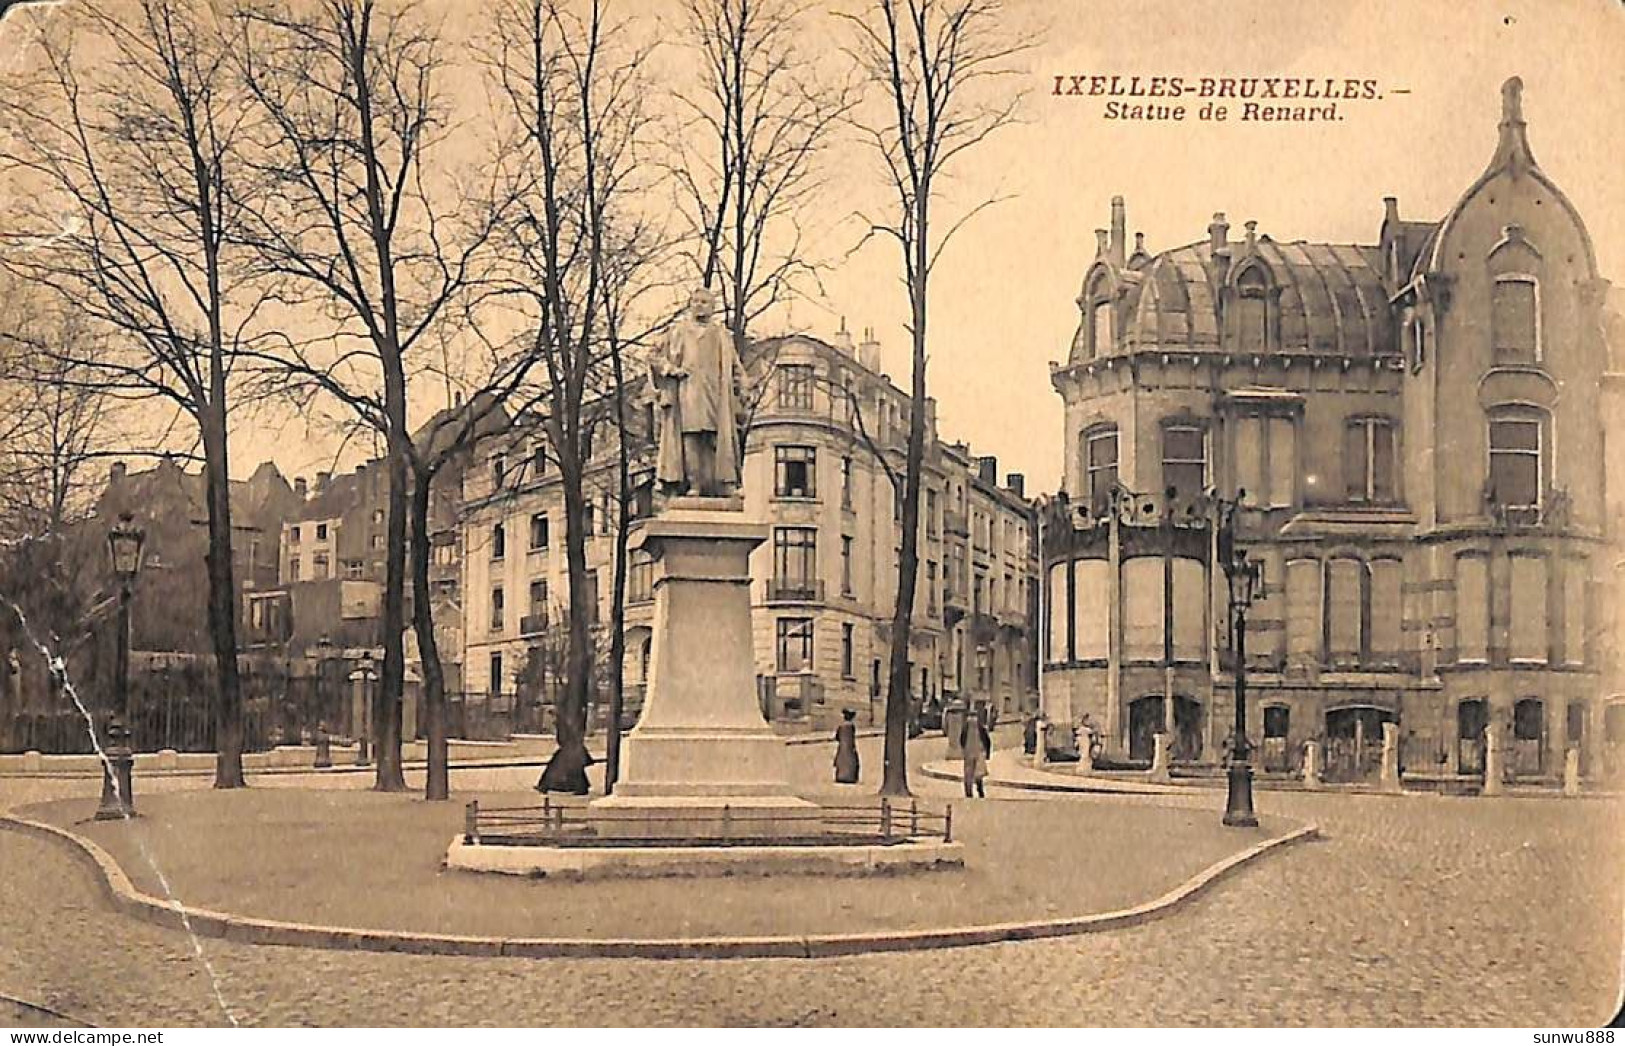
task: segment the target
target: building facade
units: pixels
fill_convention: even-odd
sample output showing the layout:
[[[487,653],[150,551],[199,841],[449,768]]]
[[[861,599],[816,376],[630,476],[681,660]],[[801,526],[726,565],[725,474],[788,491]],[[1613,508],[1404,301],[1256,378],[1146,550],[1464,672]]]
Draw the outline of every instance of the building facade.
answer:
[[[771,718],[825,721],[852,707],[866,723],[881,718],[901,531],[892,477],[901,475],[909,398],[878,371],[878,345],[855,346],[844,332],[833,345],[802,334],[766,339],[746,350],[753,411],[744,447],[742,492],[747,516],[770,524],[770,538],[752,555],[752,599],[759,697]],[[919,580],[913,607],[911,674],[914,696],[925,705],[976,696],[1012,713],[1037,702],[1033,618],[1037,558],[1032,508],[1022,495],[1019,475],[999,485],[996,461],[938,441],[932,412],[922,495]],[[543,434],[523,422],[482,445],[465,486],[465,663],[471,689],[500,693],[522,688],[538,662],[555,663],[567,592],[562,499]],[[614,550],[616,450],[611,438],[602,438],[587,474],[591,524],[587,563],[600,598],[599,622],[608,625]],[[653,599],[653,564],[634,554],[628,565],[625,680],[634,702],[646,678]],[[646,394],[637,393],[632,413],[641,426],[635,456],[641,464],[653,427]],[[647,470],[640,467],[639,517],[654,508]]]
[[[1608,355],[1603,336],[1604,284],[1582,218],[1531,156],[1518,81],[1506,84],[1496,143],[1487,169],[1440,221],[1405,221],[1391,197],[1373,244],[1278,242],[1248,223],[1238,240],[1221,213],[1201,240],[1152,255],[1138,235],[1130,248],[1120,197],[1077,300],[1083,317],[1066,363],[1052,365],[1052,383],[1065,402],[1065,489],[1046,521],[1046,706],[1053,719],[1091,718],[1112,760],[1148,760],[1154,733],[1169,733],[1175,760],[1218,762],[1233,724],[1228,602],[1216,560],[1215,499],[1240,499],[1236,540],[1264,565],[1264,587],[1247,620],[1248,729],[1267,770],[1295,767],[1306,739],[1324,740],[1331,776],[1358,777],[1375,770],[1385,722],[1397,724],[1402,767],[1409,775],[1481,775],[1488,729],[1503,737],[1514,774],[1535,778],[1559,775],[1571,746],[1588,772],[1601,767],[1625,724],[1602,670],[1615,656],[1611,615],[1618,514],[1605,511],[1605,426],[1621,416],[1604,402]]]

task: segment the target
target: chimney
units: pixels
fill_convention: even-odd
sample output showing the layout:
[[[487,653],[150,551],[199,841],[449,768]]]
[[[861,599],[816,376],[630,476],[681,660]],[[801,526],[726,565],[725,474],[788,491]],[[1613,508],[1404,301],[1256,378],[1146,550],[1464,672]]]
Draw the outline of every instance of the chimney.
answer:
[[[835,347],[848,356],[854,355],[854,344],[851,334],[847,328],[845,315],[840,318],[840,327],[835,336],[834,341]]]
[[[1398,198],[1393,196],[1385,196],[1383,200],[1385,214],[1384,219],[1385,223],[1391,223],[1399,221]]]
[[[880,346],[874,335],[873,328],[864,328],[864,339],[859,348],[858,360],[861,365],[871,371],[880,373]]]
[[[116,461],[110,466],[109,477],[109,485],[123,482],[127,475],[127,467],[124,461]]]
[[[977,458],[978,475],[981,481],[991,486],[997,486],[998,469],[996,456],[981,456]]]
[[[1101,228],[1096,228],[1095,233],[1097,244],[1097,258],[1108,256],[1110,252],[1109,239],[1109,233],[1107,229]]]
[[[1123,265],[1126,252],[1126,212],[1124,199],[1121,195],[1111,198],[1111,226],[1110,253],[1114,264]]]
[[[1006,488],[1018,497],[1025,497],[1024,488],[1025,486],[1024,473],[1008,473],[1006,480]]]
[[[1136,232],[1134,235],[1135,245],[1133,253],[1131,257],[1138,258],[1142,258],[1146,257],[1146,252],[1144,244],[1144,232]]]
[[[1210,249],[1216,254],[1227,249],[1229,225],[1223,212],[1216,212],[1208,228],[1210,239]]]
[[[328,471],[319,471],[316,475],[315,490],[318,495],[326,491],[329,485],[331,478],[331,473]]]
[[[294,482],[294,491],[296,496],[302,501],[306,499],[308,491],[306,479],[301,476],[296,476]]]
[[[1256,244],[1256,228],[1257,224],[1256,220],[1248,220],[1244,224],[1246,240],[1246,244],[1250,251]]]

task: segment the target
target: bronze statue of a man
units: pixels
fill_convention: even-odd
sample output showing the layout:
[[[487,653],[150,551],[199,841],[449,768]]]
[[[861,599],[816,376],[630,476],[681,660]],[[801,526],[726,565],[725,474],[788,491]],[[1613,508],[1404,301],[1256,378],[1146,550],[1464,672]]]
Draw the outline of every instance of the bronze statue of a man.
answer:
[[[659,409],[659,438],[656,477],[668,492],[705,496],[731,496],[740,484],[741,362],[729,333],[716,319],[716,303],[711,291],[701,287],[691,295],[685,315],[675,324],[663,345],[651,358],[651,372]]]

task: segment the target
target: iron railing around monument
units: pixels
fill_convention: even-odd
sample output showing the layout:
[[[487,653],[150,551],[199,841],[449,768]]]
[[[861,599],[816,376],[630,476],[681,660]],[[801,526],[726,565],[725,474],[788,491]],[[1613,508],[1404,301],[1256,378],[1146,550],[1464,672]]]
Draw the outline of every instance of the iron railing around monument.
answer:
[[[882,798],[874,805],[841,804],[785,809],[737,808],[725,803],[718,809],[687,814],[670,811],[617,814],[594,809],[585,803],[555,802],[546,795],[539,806],[489,808],[474,800],[466,804],[463,839],[469,845],[596,847],[670,845],[697,846],[760,845],[889,845],[925,839],[953,842],[953,805],[933,810],[912,799],[905,804]],[[631,831],[641,826],[656,827],[658,831]]]

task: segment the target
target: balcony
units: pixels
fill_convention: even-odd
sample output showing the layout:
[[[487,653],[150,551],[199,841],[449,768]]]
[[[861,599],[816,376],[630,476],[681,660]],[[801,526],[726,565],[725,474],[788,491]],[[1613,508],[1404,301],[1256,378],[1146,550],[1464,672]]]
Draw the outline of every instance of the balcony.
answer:
[[[767,601],[771,603],[823,603],[825,597],[823,580],[814,579],[772,578],[768,580]]]
[[[520,635],[529,636],[545,633],[548,628],[548,616],[543,613],[532,613],[520,618]]]

